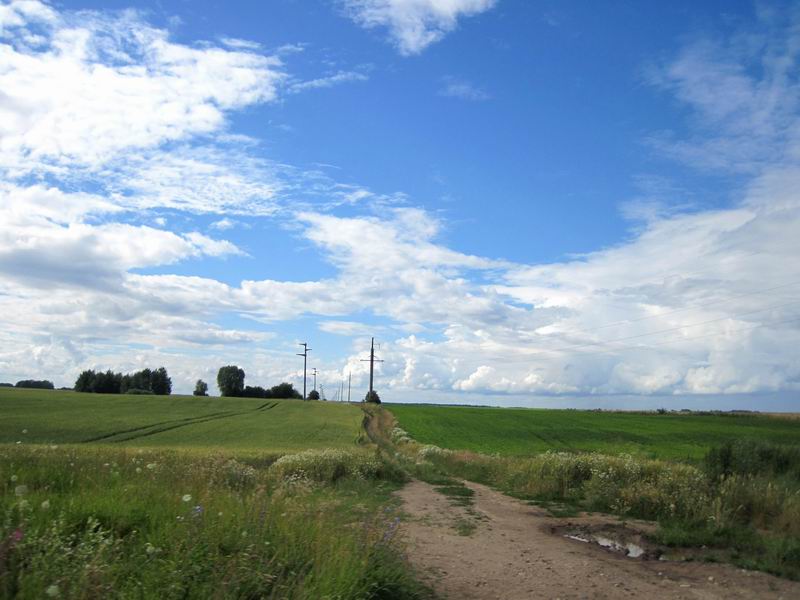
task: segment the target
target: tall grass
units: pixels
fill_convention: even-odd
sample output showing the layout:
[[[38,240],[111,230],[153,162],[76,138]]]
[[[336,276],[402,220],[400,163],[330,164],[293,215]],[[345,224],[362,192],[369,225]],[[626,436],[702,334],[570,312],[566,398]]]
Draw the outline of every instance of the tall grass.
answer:
[[[397,521],[389,493],[396,487],[396,471],[377,466],[378,458],[358,451],[336,455],[343,463],[370,464],[374,469],[351,469],[336,478],[308,476],[285,466],[318,459],[312,455],[275,462],[272,457],[244,462],[222,455],[200,455],[128,449],[0,446],[0,598],[283,598],[292,599],[417,598],[423,593],[411,577],[394,536]]]

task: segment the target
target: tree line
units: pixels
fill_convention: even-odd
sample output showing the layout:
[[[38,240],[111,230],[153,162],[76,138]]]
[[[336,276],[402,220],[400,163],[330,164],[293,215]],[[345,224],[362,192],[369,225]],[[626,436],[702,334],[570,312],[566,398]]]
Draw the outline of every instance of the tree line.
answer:
[[[129,374],[124,374],[107,370],[106,372],[90,370],[83,371],[78,377],[74,386],[75,391],[84,392],[115,394],[141,394],[170,395],[172,390],[172,382],[165,367],[159,367],[158,369],[152,370],[148,368]]]
[[[0,383],[0,387],[14,387],[21,388],[44,389],[48,389],[52,390],[55,389],[53,383],[48,380],[29,380],[19,380],[16,384],[6,383]]]

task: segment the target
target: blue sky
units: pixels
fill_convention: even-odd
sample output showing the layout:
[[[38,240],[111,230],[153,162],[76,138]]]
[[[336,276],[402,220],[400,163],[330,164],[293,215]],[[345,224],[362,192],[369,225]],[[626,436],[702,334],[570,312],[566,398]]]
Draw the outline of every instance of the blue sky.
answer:
[[[0,300],[3,324],[0,380],[47,377],[67,386],[81,369],[168,366],[178,391],[189,392],[199,376],[213,383],[217,367],[233,362],[244,367],[250,384],[301,383],[295,344],[308,340],[323,381],[331,386],[351,373],[360,395],[366,382],[363,358],[372,334],[382,343],[379,389],[387,400],[512,404],[653,406],[671,403],[710,406],[796,408],[800,369],[791,357],[800,335],[800,272],[797,265],[800,213],[799,12],[788,3],[714,2],[585,4],[504,0],[277,0],[265,3],[1,2],[0,14],[0,199]]]

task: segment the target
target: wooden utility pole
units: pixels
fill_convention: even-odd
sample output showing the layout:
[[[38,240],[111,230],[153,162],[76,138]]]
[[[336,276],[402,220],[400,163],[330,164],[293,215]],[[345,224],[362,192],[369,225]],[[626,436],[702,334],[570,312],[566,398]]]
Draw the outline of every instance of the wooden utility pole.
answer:
[[[307,400],[306,388],[307,376],[307,353],[312,350],[307,347],[307,342],[298,344],[304,347],[304,352],[296,354],[299,356],[304,356],[304,367],[303,390],[303,399]]]

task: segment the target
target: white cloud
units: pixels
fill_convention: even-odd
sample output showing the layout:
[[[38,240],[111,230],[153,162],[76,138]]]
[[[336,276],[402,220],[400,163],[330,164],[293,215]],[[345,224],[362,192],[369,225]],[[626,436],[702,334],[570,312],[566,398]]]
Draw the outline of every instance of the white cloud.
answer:
[[[431,44],[438,41],[456,28],[460,18],[472,16],[487,11],[495,5],[496,0],[341,0],[347,14],[357,23],[366,29],[379,27],[388,29],[391,39],[402,55],[418,54]]]
[[[167,32],[148,25],[133,11],[111,18],[95,12],[57,14],[43,3],[17,1],[4,9],[0,62],[5,66],[0,74],[0,167],[15,175],[46,171],[64,174],[66,168],[79,166],[95,171],[125,150],[153,148],[165,142],[218,131],[225,127],[225,111],[275,99],[284,76],[280,60],[243,49],[233,50],[212,46],[192,47],[171,42]],[[25,42],[29,21],[44,25],[41,43],[31,46]]]
[[[369,77],[363,73],[352,71],[339,71],[332,75],[305,81],[299,81],[292,83],[288,86],[288,90],[292,93],[297,93],[312,89],[328,88],[343,83],[367,81]]]
[[[44,4],[16,2],[2,7],[0,52],[10,66],[2,75],[0,160],[9,173],[0,186],[0,372],[6,380],[43,374],[69,384],[81,367],[129,369],[166,364],[181,391],[190,391],[197,376],[212,382],[217,366],[234,361],[247,369],[249,383],[299,382],[294,348],[286,352],[262,324],[312,316],[321,331],[356,337],[346,361],[321,366],[326,378],[337,380],[350,371],[360,386],[366,375],[364,336],[379,333],[381,340],[380,390],[483,394],[704,394],[800,390],[800,370],[794,358],[800,337],[800,196],[800,134],[795,75],[784,66],[796,59],[797,35],[770,41],[774,49],[762,73],[737,66],[749,60],[740,48],[696,42],[658,72],[652,81],[695,111],[690,136],[668,139],[673,154],[684,159],[712,145],[723,167],[751,174],[740,199],[721,209],[699,211],[686,203],[683,191],[653,177],[643,184],[643,196],[626,208],[637,225],[626,242],[554,264],[522,265],[456,251],[442,242],[444,222],[399,195],[381,195],[359,186],[253,156],[256,141],[226,131],[226,114],[248,104],[271,101],[290,78],[279,63],[229,39],[226,47],[176,45],[133,12],[110,20],[95,13],[58,14]],[[314,248],[332,271],[323,278],[303,281],[263,279],[227,283],[199,275],[147,274],[185,260],[243,255],[233,243],[196,232],[194,214],[218,214],[209,229],[225,231],[251,217],[280,216],[307,248]],[[454,27],[459,17],[489,9],[491,2],[352,2],[349,8],[362,25],[390,27],[402,52],[416,53]],[[43,172],[55,183],[34,185],[15,176]],[[75,77],[50,101],[43,93],[68,74]],[[98,86],[98,105],[81,106],[88,85]],[[31,41],[33,17],[45,38]],[[251,326],[223,326],[232,316]],[[715,103],[714,84],[729,94]],[[151,125],[143,114],[163,109]],[[38,119],[54,128],[49,138]],[[130,124],[119,113],[133,110]],[[368,325],[376,318],[392,326]]]
[[[450,97],[479,102],[488,100],[492,97],[484,90],[467,81],[451,77],[446,77],[443,81],[443,86],[439,91],[439,95],[446,97]]]

